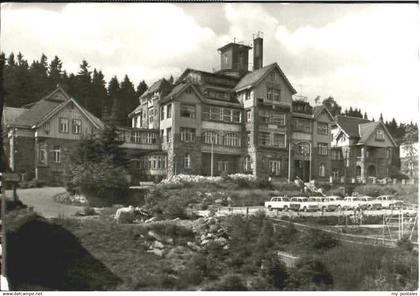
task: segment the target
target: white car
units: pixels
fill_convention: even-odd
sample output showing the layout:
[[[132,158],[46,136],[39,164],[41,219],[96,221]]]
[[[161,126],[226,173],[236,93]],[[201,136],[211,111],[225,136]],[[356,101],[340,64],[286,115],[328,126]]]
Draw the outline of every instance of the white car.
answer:
[[[369,196],[362,196],[357,198],[359,203],[359,208],[365,210],[376,210],[374,209],[380,210],[382,207],[381,202],[377,200],[373,197]]]
[[[264,205],[264,206],[270,210],[276,209],[280,209],[286,211],[290,208],[290,199],[287,197],[277,196],[270,198],[270,201],[266,201]]]
[[[332,211],[341,210],[343,207],[341,205],[343,198],[339,196],[328,196],[324,197],[324,210],[328,211]]]
[[[317,211],[319,208],[319,202],[315,200],[311,199],[310,201],[307,197],[292,197],[290,201],[290,207],[292,210],[299,211],[305,211],[303,212],[312,211]]]
[[[381,195],[376,198],[381,204],[382,208],[393,209],[402,207],[404,201],[395,199],[393,196],[389,195]]]
[[[348,196],[343,199],[339,201],[339,206],[340,206],[342,210],[351,210],[356,209],[360,206],[359,205],[358,197],[350,196]]]

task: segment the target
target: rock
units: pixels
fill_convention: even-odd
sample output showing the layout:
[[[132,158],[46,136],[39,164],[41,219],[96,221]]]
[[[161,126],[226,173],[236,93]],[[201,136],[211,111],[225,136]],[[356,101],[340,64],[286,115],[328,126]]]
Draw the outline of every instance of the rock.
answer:
[[[151,229],[148,233],[149,236],[154,238],[155,240],[162,241],[162,237],[158,234],[152,230]]]
[[[146,222],[144,223],[149,223],[153,222],[157,220],[157,217],[153,217],[144,221]]]
[[[215,204],[219,204],[219,205],[223,203],[223,200],[221,199],[216,199],[215,202]]]
[[[162,257],[163,255],[163,250],[159,249],[152,249],[147,251],[148,253],[152,253],[158,256]]]
[[[119,223],[133,223],[133,222],[135,218],[135,208],[132,206],[128,206],[130,207],[126,207],[120,208],[117,210],[115,215],[114,218]]]
[[[195,243],[191,242],[187,242],[187,246],[191,249],[195,251],[201,251],[201,248]]]
[[[223,250],[228,250],[229,249],[229,245],[225,245],[223,248]]]
[[[213,226],[212,224],[209,228],[209,231],[214,233],[217,232],[218,232],[219,226],[215,224]]]
[[[169,237],[171,238],[166,238],[165,241],[165,243],[172,245],[174,244],[174,242],[173,238]]]
[[[207,233],[206,238],[209,239],[213,238],[213,234],[209,233]]]
[[[219,244],[223,246],[225,246],[227,244],[227,240],[225,238],[221,237],[220,238],[216,238],[214,241]]]
[[[154,241],[151,246],[151,248],[163,249],[164,247],[164,245],[159,241]]]
[[[201,245],[203,246],[207,244],[208,244],[209,240],[206,239],[201,241]]]
[[[203,234],[200,236],[200,240],[202,240],[206,239],[206,235],[204,234]]]

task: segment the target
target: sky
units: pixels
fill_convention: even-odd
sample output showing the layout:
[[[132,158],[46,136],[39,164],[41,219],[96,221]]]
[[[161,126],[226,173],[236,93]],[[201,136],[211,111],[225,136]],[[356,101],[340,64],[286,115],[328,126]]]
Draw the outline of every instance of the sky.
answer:
[[[143,79],[149,84],[163,77],[179,76],[187,67],[211,72],[220,69],[217,49],[233,40],[251,45],[254,33],[263,32],[264,44],[264,65],[277,62],[299,94],[307,97],[311,103],[318,96],[325,98],[332,95],[343,108],[356,107],[377,119],[382,111],[385,120],[395,119],[399,122],[417,121],[419,117],[420,72],[419,61],[419,10],[416,4],[315,4],[253,3],[63,3],[2,3],[0,46],[5,54],[21,52],[30,62],[45,53],[50,59],[56,55],[60,57],[65,71],[76,73],[82,60],[86,59],[92,68],[101,69],[107,81],[115,75],[121,80],[126,73],[136,86]]]

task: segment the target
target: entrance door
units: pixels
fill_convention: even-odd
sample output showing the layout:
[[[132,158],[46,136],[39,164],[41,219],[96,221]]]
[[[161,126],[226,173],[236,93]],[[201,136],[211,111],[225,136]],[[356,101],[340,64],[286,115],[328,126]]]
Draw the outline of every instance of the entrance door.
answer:
[[[305,160],[295,160],[295,172],[296,176],[300,177],[304,182],[308,182],[309,180],[309,161]]]

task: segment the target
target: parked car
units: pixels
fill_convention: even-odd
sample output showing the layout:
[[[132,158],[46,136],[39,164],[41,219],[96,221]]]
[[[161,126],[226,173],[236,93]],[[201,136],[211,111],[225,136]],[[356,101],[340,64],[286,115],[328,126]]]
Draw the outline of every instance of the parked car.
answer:
[[[367,210],[380,210],[382,207],[381,202],[376,199],[375,197],[367,196],[360,196],[362,197],[358,197],[359,207],[360,209]]]
[[[381,195],[376,198],[381,204],[381,206],[382,208],[393,209],[401,208],[403,206],[403,202],[404,201],[395,199],[395,197],[391,195]]]
[[[290,201],[290,207],[292,210],[299,211],[305,211],[303,212],[312,211],[317,211],[319,208],[319,202],[315,200],[310,200],[306,197],[292,197]]]
[[[317,196],[313,196],[308,198],[308,202],[315,203],[316,203],[318,208],[316,209],[318,210],[322,210],[323,207],[327,207],[326,206],[324,202],[324,197]]]
[[[348,197],[345,197],[341,200],[338,201],[339,205],[340,206],[342,210],[353,210],[358,208],[359,206],[359,204],[358,197],[350,196],[346,196]]]
[[[341,202],[343,199],[342,197],[338,196],[327,196],[325,197],[324,198],[324,210],[329,211],[333,211],[340,210],[342,209]]]
[[[270,198],[270,201],[266,201],[264,205],[264,206],[270,210],[277,209],[283,210],[286,211],[290,208],[290,199],[287,197],[277,196]]]

